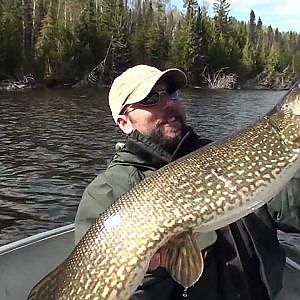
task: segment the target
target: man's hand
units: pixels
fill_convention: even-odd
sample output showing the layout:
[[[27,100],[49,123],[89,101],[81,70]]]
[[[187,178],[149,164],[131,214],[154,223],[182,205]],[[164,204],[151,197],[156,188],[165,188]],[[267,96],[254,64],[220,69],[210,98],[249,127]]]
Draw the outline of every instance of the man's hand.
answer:
[[[176,238],[176,236],[172,236],[165,245],[160,248],[154,255],[151,259],[149,264],[148,271],[153,271],[157,269],[159,267],[165,267],[166,265],[166,254],[167,246],[166,246],[169,242],[173,242]]]
[[[153,271],[159,267],[161,266],[161,261],[160,248],[154,255],[151,259],[149,264],[148,271]]]

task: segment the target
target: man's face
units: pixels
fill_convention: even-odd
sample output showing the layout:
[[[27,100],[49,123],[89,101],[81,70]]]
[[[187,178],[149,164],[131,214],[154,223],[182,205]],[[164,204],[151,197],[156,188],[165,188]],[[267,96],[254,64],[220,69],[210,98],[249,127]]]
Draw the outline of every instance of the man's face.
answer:
[[[164,145],[172,147],[178,143],[182,137],[183,133],[183,129],[185,126],[185,115],[182,104],[178,98],[174,98],[165,93],[161,93],[159,102],[152,106],[145,106],[140,103],[136,103],[128,106],[126,109],[124,114],[127,119],[128,124],[131,126],[132,131],[136,129],[137,130],[145,135],[152,137],[154,141]],[[152,90],[153,91],[163,91],[167,88],[165,84],[156,84]]]

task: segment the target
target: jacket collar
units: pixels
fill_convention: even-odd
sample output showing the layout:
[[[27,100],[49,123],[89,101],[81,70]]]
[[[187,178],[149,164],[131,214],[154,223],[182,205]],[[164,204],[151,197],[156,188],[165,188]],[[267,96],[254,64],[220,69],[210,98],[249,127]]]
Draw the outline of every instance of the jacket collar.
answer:
[[[113,163],[121,164],[126,165],[133,165],[146,168],[155,170],[188,153],[195,150],[195,141],[199,138],[190,127],[186,127],[185,134],[178,145],[173,153],[170,153],[164,149],[161,145],[154,143],[149,137],[144,135],[137,131],[134,131],[127,139],[124,146],[116,154],[113,159]]]

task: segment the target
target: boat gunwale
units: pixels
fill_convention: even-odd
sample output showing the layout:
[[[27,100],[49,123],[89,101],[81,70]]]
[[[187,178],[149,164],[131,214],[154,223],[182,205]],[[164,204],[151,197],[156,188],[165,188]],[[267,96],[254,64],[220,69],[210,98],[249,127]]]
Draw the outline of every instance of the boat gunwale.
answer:
[[[57,228],[40,233],[12,242],[2,246],[0,246],[0,255],[4,255],[13,251],[15,251],[25,247],[31,245],[42,242],[48,239],[70,232],[74,231],[75,226],[73,222],[72,224],[65,225]]]
[[[20,249],[33,244],[40,243],[48,239],[50,239],[56,236],[60,236],[60,235],[74,231],[75,227],[74,223],[66,225],[57,228],[40,233],[27,237],[17,241],[6,244],[7,245],[0,246],[0,256],[1,256]],[[286,256],[286,262],[287,266],[299,272],[300,272],[300,264],[299,264],[290,258]],[[283,247],[284,249],[284,245],[280,245]]]

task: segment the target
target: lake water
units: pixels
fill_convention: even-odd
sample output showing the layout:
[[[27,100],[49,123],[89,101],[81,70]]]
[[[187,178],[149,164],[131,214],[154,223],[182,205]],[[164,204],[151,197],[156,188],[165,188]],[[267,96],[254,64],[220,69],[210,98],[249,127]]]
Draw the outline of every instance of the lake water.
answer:
[[[78,204],[85,186],[99,173],[105,168],[107,160],[113,155],[115,143],[123,139],[118,129],[113,122],[107,104],[108,89],[82,89],[78,90],[63,89],[59,90],[37,90],[14,93],[0,93],[0,100],[0,246],[28,236],[73,222]],[[189,124],[193,126],[199,134],[215,140],[225,136],[251,123],[262,116],[278,102],[284,92],[280,91],[249,91],[213,90],[186,89],[182,94]]]

